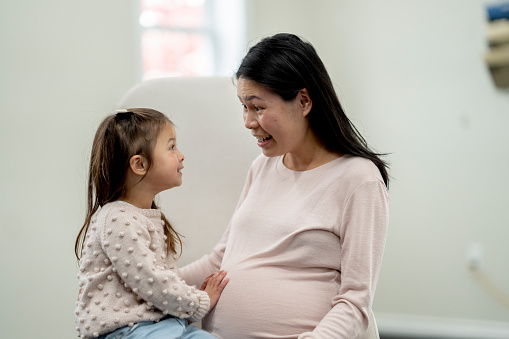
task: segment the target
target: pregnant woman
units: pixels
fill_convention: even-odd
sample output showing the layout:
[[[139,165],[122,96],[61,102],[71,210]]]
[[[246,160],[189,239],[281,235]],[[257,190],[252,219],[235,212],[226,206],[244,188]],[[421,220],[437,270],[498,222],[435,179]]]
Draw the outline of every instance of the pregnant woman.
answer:
[[[264,39],[250,49],[236,73],[238,97],[243,109],[244,121],[263,153],[253,162],[233,216],[222,238],[211,253],[181,269],[180,274],[188,283],[198,285],[210,274],[219,270],[227,270],[230,281],[216,307],[203,321],[203,328],[224,339],[269,338],[321,338],[350,339],[361,338],[367,329],[385,244],[388,221],[388,180],[387,165],[378,154],[372,151],[343,111],[325,67],[311,44],[292,34],[279,34]]]

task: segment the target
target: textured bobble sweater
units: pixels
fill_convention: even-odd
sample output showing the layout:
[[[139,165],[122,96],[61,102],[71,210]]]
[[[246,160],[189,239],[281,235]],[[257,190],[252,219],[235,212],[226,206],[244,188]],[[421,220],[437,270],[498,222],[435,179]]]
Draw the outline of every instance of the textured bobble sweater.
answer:
[[[77,303],[75,313],[78,335],[83,338],[95,337],[141,321],[158,321],[166,315],[198,321],[205,315],[211,305],[207,293],[187,284],[179,277],[175,253],[167,254],[166,236],[164,232],[164,222],[161,218],[161,211],[154,209],[140,209],[124,202],[118,201],[104,205],[93,217],[86,238],[78,276],[79,286],[81,290]]]

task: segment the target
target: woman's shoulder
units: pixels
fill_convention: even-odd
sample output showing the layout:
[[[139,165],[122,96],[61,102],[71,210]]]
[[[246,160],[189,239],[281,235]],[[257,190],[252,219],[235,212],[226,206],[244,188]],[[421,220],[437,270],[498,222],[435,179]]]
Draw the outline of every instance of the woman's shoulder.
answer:
[[[259,155],[252,161],[250,168],[250,171],[255,174],[266,168],[276,165],[278,160],[280,156],[273,157],[269,157],[265,156],[263,153]]]
[[[336,166],[333,167],[333,172],[335,175],[347,180],[355,184],[360,184],[367,181],[379,180],[384,181],[379,170],[375,164],[371,160],[358,156],[346,154],[341,156]]]
[[[343,155],[341,160],[337,161],[324,180],[328,187],[328,191],[335,195],[343,197],[350,197],[356,192],[367,197],[382,196],[388,199],[388,192],[383,180],[382,176],[376,165],[370,160],[362,157],[350,155]]]
[[[268,157],[261,153],[252,161],[251,167],[262,167],[268,163],[272,161],[274,161],[280,157]]]

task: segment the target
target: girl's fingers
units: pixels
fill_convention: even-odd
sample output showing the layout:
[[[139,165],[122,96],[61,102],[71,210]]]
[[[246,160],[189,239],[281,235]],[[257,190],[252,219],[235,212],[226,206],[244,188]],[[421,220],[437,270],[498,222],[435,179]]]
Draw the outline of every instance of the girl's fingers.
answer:
[[[229,278],[225,278],[221,283],[219,286],[219,287],[222,291],[228,283],[229,282]]]
[[[213,273],[206,277],[205,281],[202,284],[200,290],[204,290],[208,285],[217,287],[217,285],[221,283],[222,279],[223,280],[227,273],[223,270],[221,270]]]
[[[208,283],[208,285],[212,286],[212,287],[216,288],[221,285],[224,280],[225,276],[226,276],[227,272],[223,271],[220,271],[213,274]]]
[[[220,271],[218,271],[213,273],[208,276],[207,276],[205,280],[207,281],[208,280],[214,276],[215,276],[220,273],[225,272],[222,270]]]

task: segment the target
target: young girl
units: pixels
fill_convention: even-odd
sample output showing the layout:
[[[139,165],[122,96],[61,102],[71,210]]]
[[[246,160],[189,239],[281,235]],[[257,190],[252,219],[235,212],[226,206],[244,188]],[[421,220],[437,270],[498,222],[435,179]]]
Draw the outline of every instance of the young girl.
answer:
[[[96,133],[91,154],[88,188],[88,209],[85,222],[76,239],[75,252],[80,264],[78,277],[80,290],[75,313],[78,335],[83,338],[97,337],[102,338],[217,338],[209,333],[189,325],[187,320],[193,322],[198,321],[215,306],[222,291],[228,282],[225,271],[216,272],[205,280],[200,290],[188,285],[178,276],[176,247],[181,245],[180,237],[154,203],[154,198],[159,192],[181,185],[184,155],[176,148],[176,133],[172,122],[160,112],[151,109],[133,108],[126,110],[120,110],[104,119]]]

